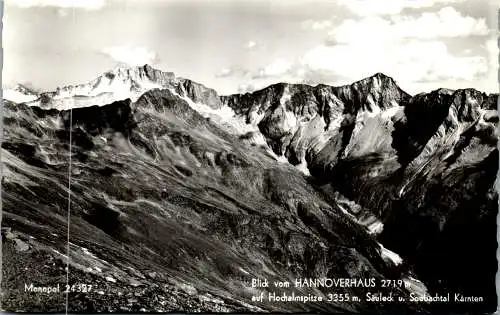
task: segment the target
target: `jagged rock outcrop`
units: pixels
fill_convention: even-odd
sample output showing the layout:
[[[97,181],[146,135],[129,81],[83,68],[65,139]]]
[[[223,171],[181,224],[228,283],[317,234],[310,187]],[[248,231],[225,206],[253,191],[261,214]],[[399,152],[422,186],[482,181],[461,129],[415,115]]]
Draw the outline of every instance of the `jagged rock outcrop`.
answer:
[[[320,85],[314,87],[306,85],[286,84],[277,84],[250,94],[222,97],[223,102],[232,108],[237,114],[244,115],[248,123],[257,122],[260,130],[277,155],[285,155],[292,164],[307,164],[310,170],[315,171],[313,165],[319,165],[328,164],[333,161],[324,161],[323,154],[335,159],[343,155],[352,133],[356,133],[362,124],[372,116],[385,112],[390,115],[392,110],[404,105],[409,100],[409,95],[400,89],[393,79],[382,74],[378,73],[373,76],[347,86],[335,87]],[[323,172],[322,166],[317,172]],[[371,150],[364,147],[364,151]]]
[[[208,88],[201,84],[195,82],[188,79],[179,79],[179,86],[177,89],[178,93],[182,96],[186,96],[194,102],[197,103],[204,104],[214,109],[218,109],[223,105],[216,91],[212,89]]]

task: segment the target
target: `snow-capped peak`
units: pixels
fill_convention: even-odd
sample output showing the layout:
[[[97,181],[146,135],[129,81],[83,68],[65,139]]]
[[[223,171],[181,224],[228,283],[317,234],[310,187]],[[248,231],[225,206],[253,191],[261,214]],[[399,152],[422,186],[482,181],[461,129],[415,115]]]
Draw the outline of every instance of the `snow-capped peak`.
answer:
[[[14,90],[27,95],[38,95],[38,92],[33,88],[31,88],[23,84],[17,84],[13,87],[13,91]]]
[[[173,88],[177,85],[177,80],[174,74],[170,72],[164,72],[153,68],[149,65],[128,68],[118,65],[102,74],[92,81],[83,84],[58,87],[54,92],[47,92],[42,95],[27,93],[22,88],[4,90],[4,98],[17,103],[26,103],[30,105],[63,110],[65,109],[108,104],[118,100],[123,100],[129,98],[133,101],[137,100],[140,95],[149,90],[156,88]]]
[[[56,91],[59,97],[82,96],[97,96],[103,93],[110,93],[115,94],[118,98],[122,95],[132,98],[138,97],[137,93],[141,93],[154,88],[158,88],[167,87],[165,83],[170,83],[173,81],[166,82],[161,78],[165,77],[160,74],[154,75],[155,72],[162,73],[161,71],[153,69],[148,64],[140,67],[128,68],[118,66],[104,73],[92,81],[85,84],[74,86],[69,86]],[[175,75],[167,73],[169,78],[174,79]]]
[[[28,102],[35,100],[39,97],[38,93],[33,89],[26,86],[22,84],[15,84],[14,86],[8,87],[4,87],[3,92],[3,98],[10,101],[17,103],[21,103]]]

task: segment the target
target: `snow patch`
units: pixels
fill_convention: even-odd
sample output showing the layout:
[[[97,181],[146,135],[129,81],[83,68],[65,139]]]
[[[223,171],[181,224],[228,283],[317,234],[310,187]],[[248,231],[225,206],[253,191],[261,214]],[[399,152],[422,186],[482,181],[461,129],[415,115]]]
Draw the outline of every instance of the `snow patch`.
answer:
[[[408,184],[405,184],[405,186],[404,184],[398,192],[398,198],[401,198],[403,194],[405,191],[406,185]]]
[[[328,127],[328,130],[335,130],[340,128],[341,126],[341,124],[344,119],[343,115],[340,115],[332,121],[330,123]]]
[[[295,129],[297,125],[297,119],[294,113],[287,111],[285,111],[285,115],[283,123],[283,131],[288,132],[289,132]]]
[[[63,254],[58,251],[54,249],[52,249],[52,251],[61,256],[65,259],[67,259],[67,255]]]
[[[277,157],[275,157],[278,162],[286,164],[289,164],[288,159],[284,156],[280,156],[274,155]]]
[[[244,269],[240,267],[238,269],[242,272],[246,274],[251,274],[249,272]]]
[[[7,89],[3,90],[3,99],[5,99],[11,101],[15,103],[21,103],[30,102],[35,100],[39,97],[35,95],[33,95],[25,94],[21,92],[14,90]]]
[[[310,173],[306,162],[304,161],[301,162],[301,163],[296,166],[295,167],[301,172],[307,176],[310,176]]]
[[[116,283],[116,279],[114,279],[114,278],[110,276],[106,276],[105,279],[110,282],[115,283]]]
[[[291,100],[291,96],[288,84],[287,86],[285,86],[283,93],[280,99],[280,104],[283,106],[285,106],[287,102],[289,102]]]
[[[379,90],[381,86],[381,82],[380,77],[376,75],[377,76],[372,76],[372,82],[374,91],[375,90]]]
[[[381,244],[379,242],[379,245],[381,249],[381,255],[383,259],[387,261],[387,260],[395,264],[396,265],[400,265],[403,261],[403,259],[397,254],[387,249]]]
[[[449,117],[451,121],[453,126],[457,126],[459,125],[459,121],[456,113],[456,109],[452,106],[451,105],[448,111],[448,117]]]
[[[404,110],[404,106],[400,106],[393,101],[393,107],[387,109],[382,112],[381,115],[382,118],[387,119],[391,118],[397,114],[400,110]]]
[[[344,208],[342,205],[338,204],[337,204],[341,211],[345,214],[355,219],[356,219],[356,217]]]
[[[236,130],[238,134],[245,134],[245,133],[258,131],[257,126],[252,124],[247,124],[244,119],[244,118],[237,116],[233,109],[226,105],[225,105],[218,109],[214,109],[209,106],[205,104],[195,102],[186,96],[181,96],[176,93],[180,98],[185,100],[190,106],[192,108],[206,118],[211,118],[214,122],[224,126],[225,125],[232,127]]]
[[[267,145],[267,142],[264,136],[260,132],[256,132],[252,135],[251,142],[257,145]]]
[[[409,292],[413,293],[419,297],[423,297],[428,294],[427,288],[426,287],[420,280],[416,279],[411,276],[401,279],[405,282],[405,287]]]
[[[379,234],[383,231],[384,225],[382,222],[378,221],[374,222],[367,227],[369,231],[370,234]]]
[[[85,254],[94,258],[96,258],[95,255],[92,254],[87,248],[81,247],[82,250],[84,254]]]

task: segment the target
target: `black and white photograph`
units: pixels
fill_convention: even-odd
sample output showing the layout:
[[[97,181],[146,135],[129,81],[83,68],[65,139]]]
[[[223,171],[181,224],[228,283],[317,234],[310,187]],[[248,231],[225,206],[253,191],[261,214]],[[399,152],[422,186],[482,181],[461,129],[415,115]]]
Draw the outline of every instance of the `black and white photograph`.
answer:
[[[497,219],[499,204],[496,182],[499,165],[498,136],[499,4],[490,0],[6,0],[2,2],[1,211],[1,311],[9,313],[256,313],[433,314],[494,313],[497,309]]]

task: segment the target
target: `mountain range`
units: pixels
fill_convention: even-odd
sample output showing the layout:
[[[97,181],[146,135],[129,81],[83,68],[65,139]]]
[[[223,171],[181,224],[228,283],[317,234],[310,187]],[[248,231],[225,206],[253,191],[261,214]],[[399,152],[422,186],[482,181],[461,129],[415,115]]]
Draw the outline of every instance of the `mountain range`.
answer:
[[[380,73],[345,86],[278,83],[251,93],[220,96],[216,91],[198,83],[146,65],[133,68],[116,67],[86,84],[62,87],[53,92],[39,92],[21,85],[4,92],[4,132],[2,144],[3,262],[3,308],[7,310],[56,311],[64,310],[64,295],[54,295],[43,301],[35,295],[24,299],[22,283],[35,278],[39,283],[64,282],[68,197],[71,201],[70,279],[78,283],[95,283],[98,288],[89,293],[71,292],[69,299],[71,311],[357,311],[493,311],[496,307],[496,221],[499,198],[494,186],[498,165],[498,93],[489,95],[473,89],[441,89],[411,96],[400,88],[394,79]],[[484,298],[482,303],[415,304],[370,303],[363,298],[371,288],[353,287],[341,289],[352,296],[363,297],[360,301],[317,303],[276,303],[251,301],[259,289],[247,285],[253,277],[278,281],[320,277],[394,279],[406,284],[399,288],[377,288],[407,299],[412,295],[453,293]],[[328,295],[327,289],[295,289],[303,294]],[[23,269],[28,263],[44,266],[30,273]],[[68,169],[72,177],[68,190]]]

